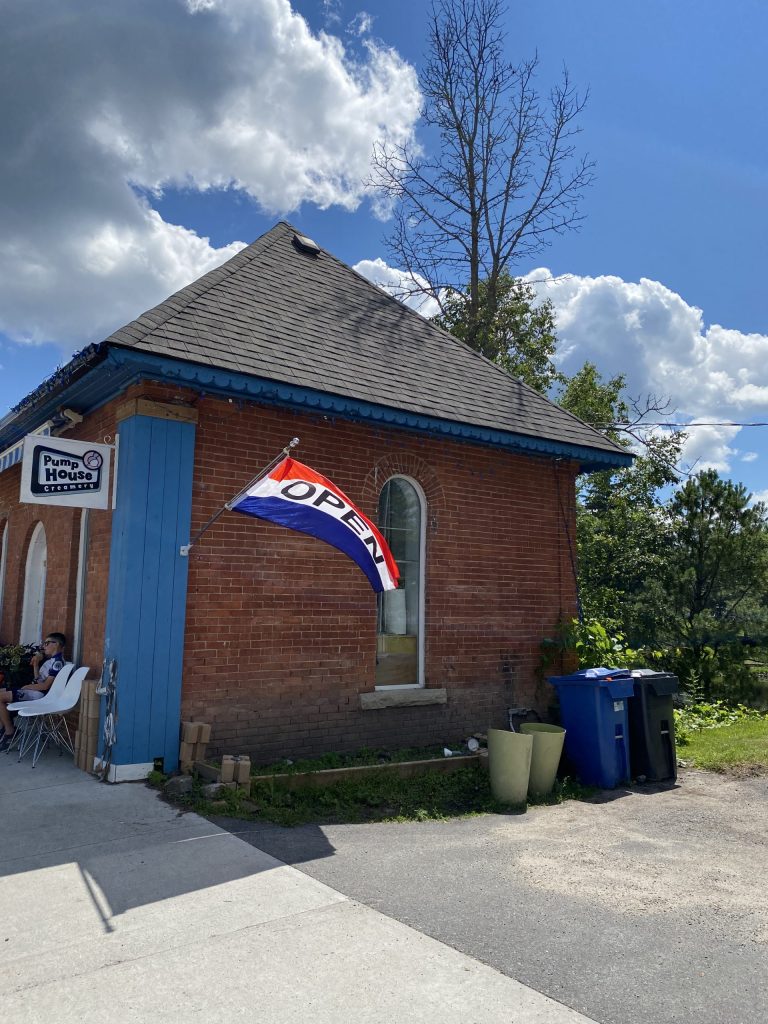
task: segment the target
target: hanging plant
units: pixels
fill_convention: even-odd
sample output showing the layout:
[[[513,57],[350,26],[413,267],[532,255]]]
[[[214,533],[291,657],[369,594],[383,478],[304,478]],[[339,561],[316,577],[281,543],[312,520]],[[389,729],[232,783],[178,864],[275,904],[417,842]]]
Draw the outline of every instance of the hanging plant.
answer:
[[[17,687],[33,680],[33,672],[31,664],[31,657],[40,650],[36,645],[28,645],[14,644],[10,645],[0,646],[0,686]]]

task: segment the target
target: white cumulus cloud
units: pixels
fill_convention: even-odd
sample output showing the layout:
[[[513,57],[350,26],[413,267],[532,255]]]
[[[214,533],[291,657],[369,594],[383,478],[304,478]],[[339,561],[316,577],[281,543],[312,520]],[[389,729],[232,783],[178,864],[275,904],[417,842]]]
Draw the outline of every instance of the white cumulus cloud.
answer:
[[[428,318],[435,316],[439,311],[438,303],[431,297],[419,292],[413,293],[414,286],[426,286],[426,281],[417,275],[411,276],[405,271],[391,267],[381,258],[361,260],[352,268],[389,294],[399,299],[406,305]]]
[[[764,420],[768,396],[768,335],[741,332],[716,325],[706,326],[703,312],[659,282],[642,278],[637,284],[614,276],[553,275],[548,268],[539,268],[526,275],[541,300],[549,298],[554,306],[558,332],[557,364],[566,372],[574,373],[586,360],[594,362],[604,377],[625,374],[629,397],[640,398],[649,394],[670,402],[674,413],[661,418],[681,423],[704,422],[710,425],[691,428],[683,455],[684,462],[695,471],[711,468],[727,475],[735,462],[752,463],[759,459],[759,452],[738,448],[741,427],[727,425],[729,421]],[[379,258],[358,262],[355,269],[388,292],[403,299],[410,282],[408,274]],[[405,301],[427,317],[436,315],[438,304],[419,295]]]
[[[172,186],[195,190],[232,187],[248,195],[265,213],[284,214],[305,203],[354,209],[362,202],[374,140],[410,138],[418,115],[420,99],[415,71],[390,48],[363,36],[350,51],[330,32],[314,33],[284,0],[37,0],[32,14],[27,0],[9,0],[3,6],[0,59],[5,85],[0,137],[0,331],[15,341],[54,340],[69,349],[99,337],[232,255],[243,243],[217,248],[187,228],[164,222],[142,197]]]
[[[768,335],[745,333],[715,324],[707,326],[702,311],[659,282],[647,279],[632,283],[615,276],[592,277],[572,275],[555,277],[544,267],[527,274],[539,297],[552,300],[558,321],[559,357],[563,370],[574,371],[588,358],[606,375],[625,373],[630,396],[650,393],[668,398],[676,411],[674,420],[714,422],[765,419],[764,411],[768,402]],[[726,474],[736,458],[749,462],[757,457],[753,451],[742,455],[735,443],[740,428],[718,425],[691,429],[684,457],[698,469],[713,468]]]

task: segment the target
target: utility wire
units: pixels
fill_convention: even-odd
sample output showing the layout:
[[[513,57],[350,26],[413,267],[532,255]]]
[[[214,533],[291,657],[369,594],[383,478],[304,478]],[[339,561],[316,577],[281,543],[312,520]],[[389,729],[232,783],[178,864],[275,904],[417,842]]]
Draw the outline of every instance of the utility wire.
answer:
[[[727,421],[715,421],[683,423],[683,422],[644,421],[640,423],[634,424],[626,422],[619,422],[608,425],[614,429],[639,429],[652,426],[681,428],[686,429],[693,427],[711,427],[715,426],[736,427],[759,427],[768,426],[768,421],[743,422]]]

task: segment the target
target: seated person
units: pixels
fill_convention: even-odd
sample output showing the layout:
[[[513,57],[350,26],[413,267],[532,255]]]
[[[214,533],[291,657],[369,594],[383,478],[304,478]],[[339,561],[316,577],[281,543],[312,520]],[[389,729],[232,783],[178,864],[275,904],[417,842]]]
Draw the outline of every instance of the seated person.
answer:
[[[0,690],[0,723],[4,731],[0,741],[0,750],[6,749],[14,738],[15,732],[7,704],[19,701],[40,699],[47,693],[56,675],[65,664],[64,651],[66,639],[62,633],[53,632],[48,634],[43,644],[43,653],[37,654],[31,659],[34,676],[33,682],[13,690]]]

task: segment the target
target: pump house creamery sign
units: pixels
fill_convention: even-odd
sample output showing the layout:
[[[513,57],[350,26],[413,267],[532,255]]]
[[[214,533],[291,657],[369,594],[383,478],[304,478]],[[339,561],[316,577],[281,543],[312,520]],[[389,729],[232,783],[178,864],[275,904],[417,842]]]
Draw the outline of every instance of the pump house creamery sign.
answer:
[[[62,438],[28,435],[24,440],[20,501],[31,503],[107,509],[109,505],[109,486],[110,446]]]

